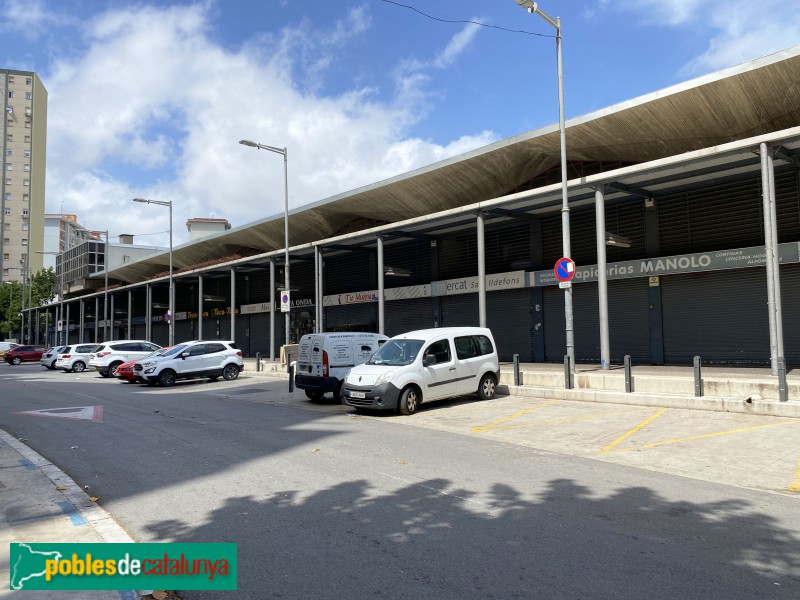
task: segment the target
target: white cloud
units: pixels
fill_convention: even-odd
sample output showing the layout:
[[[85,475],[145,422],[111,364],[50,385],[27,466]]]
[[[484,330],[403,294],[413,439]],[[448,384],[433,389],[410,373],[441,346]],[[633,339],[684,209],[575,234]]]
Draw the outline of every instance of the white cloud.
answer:
[[[30,38],[36,38],[45,27],[59,24],[63,25],[72,21],[67,15],[45,7],[43,0],[6,0],[0,9],[0,31],[18,31]]]
[[[445,68],[451,66],[461,53],[472,43],[480,28],[477,24],[471,23],[466,26],[450,40],[443,52],[438,55],[434,61],[434,65],[439,68]]]
[[[290,204],[292,208],[390,177],[495,141],[496,135],[486,131],[444,144],[405,138],[405,130],[424,113],[431,67],[451,65],[476,35],[470,27],[456,35],[437,59],[424,63],[410,63],[399,69],[393,97],[381,102],[374,88],[352,88],[334,96],[322,96],[319,85],[302,85],[308,80],[321,77],[341,46],[370,27],[369,11],[359,6],[324,32],[312,32],[308,23],[282,30],[279,34],[251,40],[235,52],[221,47],[209,36],[209,8],[204,5],[161,7],[144,6],[106,12],[87,22],[80,53],[60,58],[43,77],[49,93],[47,210],[73,212],[91,228],[138,234],[168,230],[167,211],[130,202],[136,196],[173,201],[176,243],[187,238],[183,225],[188,218],[215,215],[236,225],[283,212],[283,157],[238,145],[243,137],[288,150]],[[136,238],[166,244],[166,235]]]

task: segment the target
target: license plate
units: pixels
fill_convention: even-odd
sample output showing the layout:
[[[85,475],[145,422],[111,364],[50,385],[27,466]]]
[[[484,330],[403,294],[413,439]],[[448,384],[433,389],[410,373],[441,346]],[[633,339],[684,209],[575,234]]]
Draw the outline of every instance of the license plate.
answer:
[[[365,392],[351,391],[350,393],[350,397],[364,399],[365,397]]]

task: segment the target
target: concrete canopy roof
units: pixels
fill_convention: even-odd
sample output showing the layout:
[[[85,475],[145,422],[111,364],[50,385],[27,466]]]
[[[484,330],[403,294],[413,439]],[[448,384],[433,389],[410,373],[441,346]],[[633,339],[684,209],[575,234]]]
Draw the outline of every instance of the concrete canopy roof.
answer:
[[[641,163],[785,129],[800,125],[800,45],[770,55],[566,121],[567,153],[569,161],[610,161]],[[561,162],[558,124],[522,134],[438,163],[289,211],[290,244],[295,246],[331,237],[359,219],[374,224],[391,223],[480,202],[505,195]],[[173,251],[175,269],[192,266],[231,255],[247,256],[284,249],[284,217],[282,213],[176,247]],[[145,280],[168,269],[169,253],[160,252],[111,271],[109,276],[126,284]]]

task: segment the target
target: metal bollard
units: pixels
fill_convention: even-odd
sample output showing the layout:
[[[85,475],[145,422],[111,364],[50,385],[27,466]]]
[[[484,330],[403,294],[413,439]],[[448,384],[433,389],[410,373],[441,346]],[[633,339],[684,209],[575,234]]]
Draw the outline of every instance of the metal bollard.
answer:
[[[514,385],[519,387],[520,383],[520,375],[519,358],[519,354],[513,354],[514,374]]]
[[[294,388],[294,368],[291,361],[291,354],[287,352],[287,365],[289,377],[289,393],[293,392]]]
[[[571,364],[569,355],[565,355],[564,358],[565,380],[565,389],[573,389],[573,382]]]
[[[777,359],[777,370],[778,382],[779,402],[788,402],[788,389],[786,377],[786,363],[785,358],[782,357]]]
[[[624,367],[625,389],[625,393],[632,393],[632,380],[631,359],[631,355],[624,355]]]
[[[694,356],[693,360],[694,366],[694,374],[695,396],[699,397],[703,396],[703,384],[701,372],[701,356]]]
[[[261,369],[261,353],[257,352],[255,356],[256,360],[256,370],[258,373]]]

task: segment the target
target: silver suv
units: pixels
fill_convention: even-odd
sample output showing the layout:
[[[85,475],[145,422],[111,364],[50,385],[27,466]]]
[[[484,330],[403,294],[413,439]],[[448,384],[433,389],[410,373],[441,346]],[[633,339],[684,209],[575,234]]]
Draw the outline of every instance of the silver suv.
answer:
[[[91,354],[98,348],[97,344],[92,343],[90,344],[84,344],[65,346],[58,354],[54,366],[57,369],[61,369],[67,372],[75,372],[79,373],[85,370]]]
[[[148,358],[134,365],[134,374],[139,380],[149,384],[157,383],[166,387],[173,385],[178,379],[201,378],[207,377],[215,382],[220,376],[227,380],[235,380],[244,367],[242,353],[233,341],[193,341],[176,345],[163,355]]]
[[[103,377],[114,376],[118,366],[125,362],[142,358],[162,348],[156,344],[142,340],[116,340],[100,344],[89,359],[88,366],[95,369]]]

